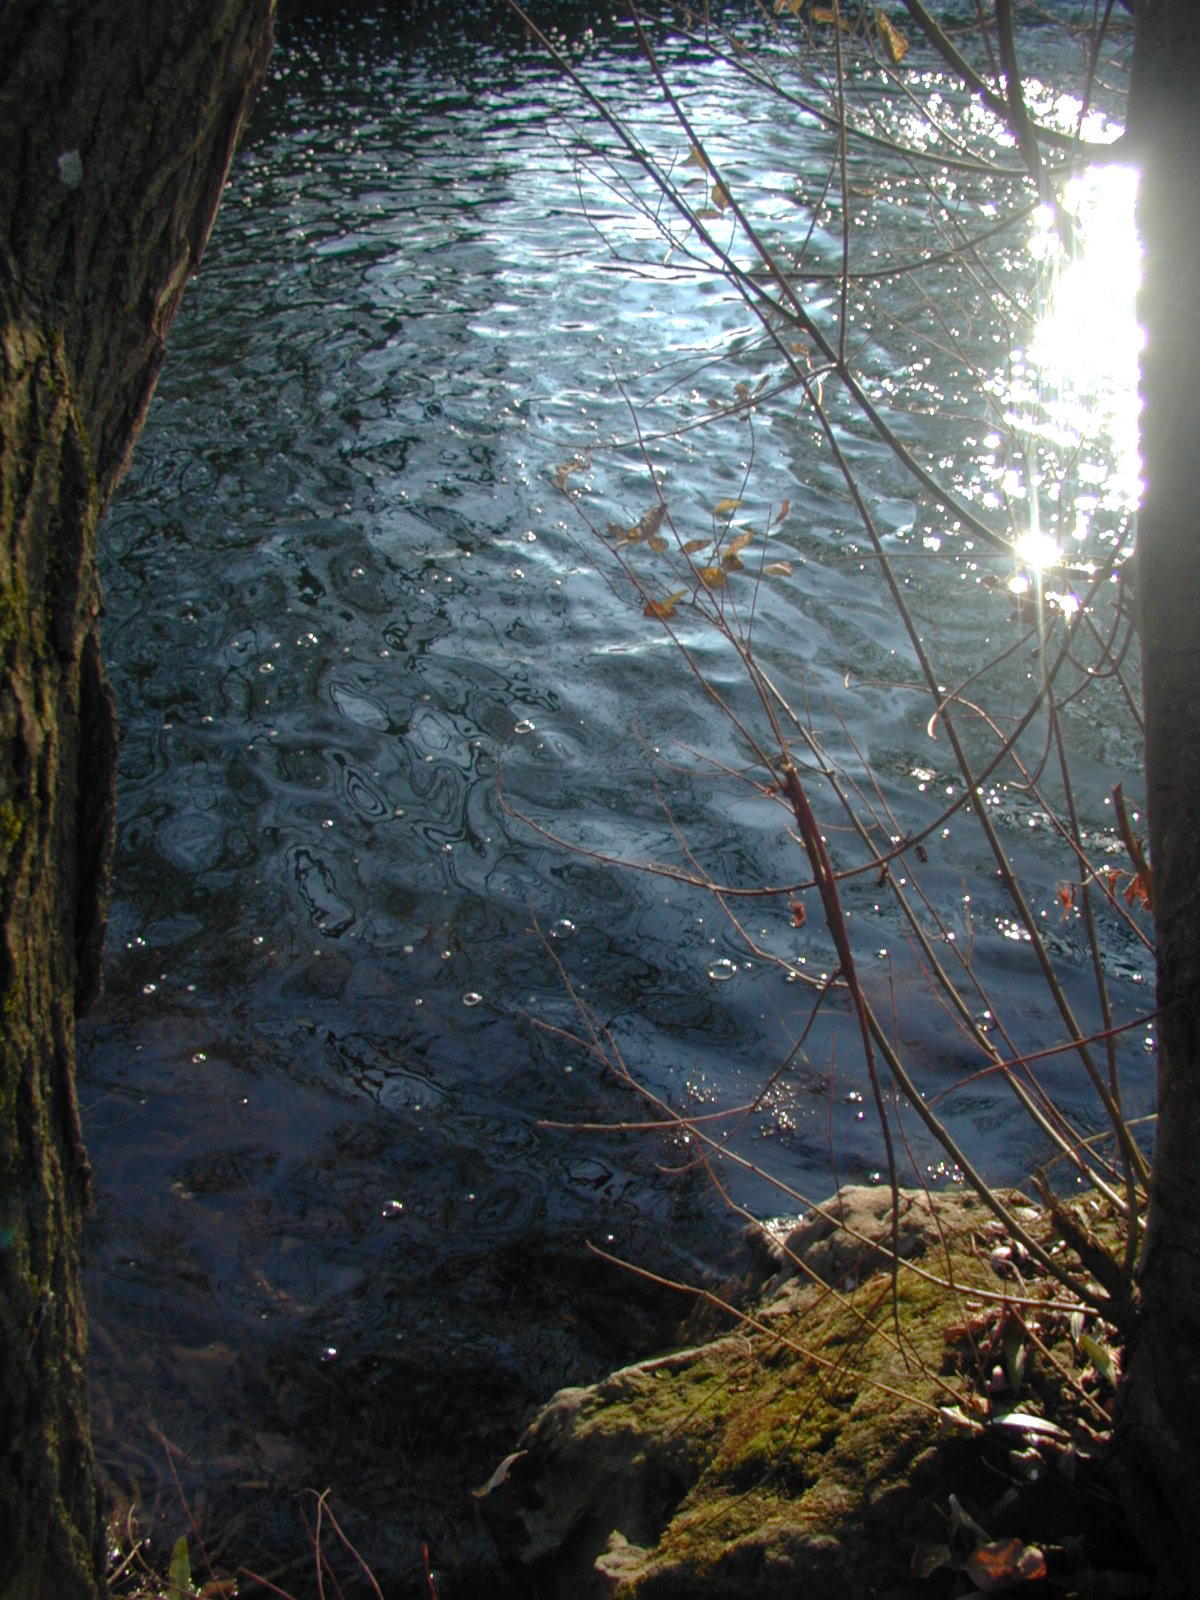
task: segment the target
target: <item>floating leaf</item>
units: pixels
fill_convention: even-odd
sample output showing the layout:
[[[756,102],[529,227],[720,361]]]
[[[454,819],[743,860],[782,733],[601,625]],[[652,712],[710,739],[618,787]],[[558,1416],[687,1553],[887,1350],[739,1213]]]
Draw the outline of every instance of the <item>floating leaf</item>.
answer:
[[[735,385],[734,393],[739,402],[743,404],[748,404],[752,398],[752,394],[749,385],[743,381]]]
[[[172,1549],[168,1571],[168,1587],[176,1600],[184,1600],[194,1594],[187,1536],[182,1534],[176,1541]]]
[[[729,193],[723,184],[715,181],[712,186],[710,196],[712,205],[720,211],[727,209],[731,202]]]
[[[691,554],[701,549],[707,548],[712,544],[712,540],[707,538],[698,538],[687,541],[682,548],[684,554]]]
[[[666,511],[665,503],[660,501],[643,514],[638,523],[627,530],[622,530],[624,541],[630,543],[643,540],[652,541],[659,533]]]
[[[791,927],[798,928],[804,926],[806,919],[806,906],[798,900],[792,900],[790,904],[791,918]]]
[[[660,620],[668,620],[674,617],[679,601],[685,597],[687,591],[681,590],[672,594],[662,601],[650,599],[645,604],[643,608],[643,616]]]
[[[606,530],[609,535],[616,538],[623,539],[629,537],[632,530],[622,524],[609,522],[606,526]]]
[[[728,552],[722,556],[721,565],[723,570],[727,572],[741,571],[745,570],[744,564],[739,556],[734,552]]]
[[[778,526],[786,517],[790,510],[790,500],[784,499],[777,514],[773,520],[772,526]]]
[[[660,534],[653,534],[648,537],[647,542],[648,546],[657,553],[664,553],[668,548],[668,541]]]
[[[774,11],[775,15],[789,14],[794,16],[798,14],[805,0],[775,0]]]
[[[739,508],[742,502],[740,498],[726,498],[719,501],[713,509],[713,515],[717,517],[729,517]]]
[[[727,581],[725,574],[719,566],[706,566],[699,569],[699,575],[703,583],[710,589],[717,589],[725,586]]]
[[[876,20],[880,41],[893,64],[899,64],[907,54],[909,46],[907,40],[892,23],[882,10],[876,10]]]
[[[785,560],[778,560],[767,563],[763,570],[765,575],[789,577],[793,575],[793,566]]]
[[[753,530],[744,530],[728,543],[725,548],[726,557],[737,556],[755,537]]]
[[[559,464],[555,469],[555,484],[561,490],[566,490],[568,486],[568,480],[573,473],[585,468],[586,462],[580,458],[576,458],[570,461]]]
[[[963,1570],[982,1594],[1001,1593],[1020,1584],[1037,1580],[1045,1576],[1047,1569],[1043,1553],[1034,1546],[1025,1546],[1019,1538],[1006,1538],[982,1545],[967,1559]]]
[[[850,22],[841,14],[840,9],[825,7],[814,7],[811,12],[812,20],[819,23],[836,24],[846,33],[852,31]]]
[[[696,167],[706,172],[709,170],[707,161],[703,154],[697,146],[691,145],[688,157],[684,160],[683,165]]]

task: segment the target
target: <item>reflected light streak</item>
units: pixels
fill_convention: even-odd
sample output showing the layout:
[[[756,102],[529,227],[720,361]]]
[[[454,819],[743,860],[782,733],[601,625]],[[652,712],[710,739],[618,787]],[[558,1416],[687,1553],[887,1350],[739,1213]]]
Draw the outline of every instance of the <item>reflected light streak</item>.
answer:
[[[1071,179],[1064,190],[1063,210],[1071,220],[1073,253],[1066,259],[1051,215],[1044,215],[1032,248],[1046,259],[1052,278],[1048,306],[1037,325],[1026,358],[1036,373],[1043,424],[1038,430],[1061,446],[1105,440],[1111,464],[1103,482],[1092,485],[1110,507],[1135,508],[1140,490],[1137,372],[1142,339],[1135,306],[1142,257],[1135,227],[1136,170],[1125,166],[1101,165]],[[1081,516],[1075,537],[1086,535],[1086,516]]]

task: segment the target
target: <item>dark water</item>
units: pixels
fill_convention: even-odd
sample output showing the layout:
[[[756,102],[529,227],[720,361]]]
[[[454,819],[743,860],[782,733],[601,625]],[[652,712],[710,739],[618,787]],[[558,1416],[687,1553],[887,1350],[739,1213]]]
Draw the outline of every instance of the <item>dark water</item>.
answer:
[[[326,1488],[397,1593],[416,1580],[422,1539],[464,1592],[496,1593],[466,1495],[531,1404],[660,1340],[682,1303],[596,1264],[587,1238],[673,1275],[721,1260],[728,1225],[682,1141],[544,1126],[645,1119],[643,1103],[566,1034],[585,1030],[565,978],[651,1092],[691,1112],[750,1100],[796,1043],[802,977],[833,964],[817,915],[795,930],[785,906],[747,904],[755,958],[710,896],[598,858],[682,859],[663,799],[705,870],[727,883],[791,882],[807,875],[775,805],[733,779],[747,753],[555,487],[555,469],[585,450],[598,519],[635,522],[651,503],[642,463],[599,447],[629,433],[632,395],[671,509],[710,527],[715,503],[745,495],[760,528],[789,500],[768,550],[794,570],[757,594],[754,645],[783,690],[807,705],[848,772],[874,771],[905,829],[921,825],[954,784],[945,747],[929,744],[906,638],[855,536],[853,515],[827,449],[783,408],[689,432],[685,424],[766,370],[744,307],[705,263],[671,256],[614,186],[574,92],[508,24],[464,29],[338,14],[289,26],[200,276],[190,291],[137,462],[106,527],[107,643],[124,722],[119,848],[104,999],[82,1044],[88,1134],[102,1194],[89,1239],[100,1443],[117,1483],[160,1504],[164,1533],[181,1531],[167,1455],[220,1552],[301,1550],[302,1486]],[[735,1149],[812,1197],[881,1169],[849,1018],[828,1007],[773,1091],[738,1130]],[[960,665],[1005,634],[1007,607],[966,575],[971,549],[931,559],[929,509],[872,446],[848,433],[931,639]],[[751,132],[762,216],[781,232],[830,159],[827,137],[675,39],[693,117]],[[974,842],[951,827],[928,881],[961,921],[1022,1049],[1048,1042],[1058,1026]],[[971,1057],[915,983],[895,918],[869,881],[847,894],[929,1094],[953,1088]],[[628,30],[559,13],[588,77],[665,149],[680,143],[652,102]],[[972,1158],[1011,1180],[1044,1154],[999,1084],[981,1079],[947,1110]],[[1075,719],[1084,807],[1103,825],[1103,795],[1135,755],[1103,701]],[[959,370],[929,376],[933,404],[905,424],[924,450],[961,450],[965,487],[979,489],[982,426],[964,443]],[[991,799],[1044,916],[1059,876],[1035,801],[998,782]],[[1144,1005],[1145,952],[1116,928],[1105,951],[1123,1018]],[[736,662],[711,631],[687,625],[683,641],[735,707],[749,704]],[[872,174],[881,239],[891,248],[910,226],[901,176]],[[1088,1016],[1089,966],[1076,933],[1050,928],[1065,987]],[[733,1174],[736,1197],[765,1216],[786,1204],[762,1179]],[[1092,1114],[1076,1069],[1050,1067],[1051,1088],[1087,1123]],[[909,359],[900,333],[866,324],[883,374]],[[915,1165],[933,1181],[955,1177],[912,1126]],[[1135,1110],[1150,1093],[1138,1035],[1129,1087]],[[996,309],[978,306],[980,344],[993,340]],[[556,845],[523,817],[594,854]],[[836,264],[835,233],[811,247]]]

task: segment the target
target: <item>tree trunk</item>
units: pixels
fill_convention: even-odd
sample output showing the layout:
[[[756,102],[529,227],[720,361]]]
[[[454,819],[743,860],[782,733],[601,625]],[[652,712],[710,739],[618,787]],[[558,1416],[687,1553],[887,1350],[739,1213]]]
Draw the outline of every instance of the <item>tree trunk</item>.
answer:
[[[79,1232],[89,1181],[75,1098],[75,1016],[97,986],[113,813],[116,720],[99,650],[96,526],[128,458],[160,370],[166,334],[187,278],[200,260],[241,125],[270,54],[271,0],[0,0],[0,122],[6,154],[0,169],[0,1014],[0,1600],[74,1600],[99,1594],[103,1529],[93,1477],[84,1374],[85,1325],[78,1276]]]
[[[1141,0],[1137,12],[1128,130],[1142,171],[1138,218],[1146,257],[1139,313],[1147,335],[1142,367],[1142,448],[1145,488],[1139,517],[1137,574],[1144,677],[1148,809],[1158,961],[1158,1119],[1148,1234],[1140,1272],[1140,1309],[1118,1416],[1117,1457],[1134,1518],[1148,1533],[1163,1576],[1163,1594],[1200,1595],[1200,1069],[1200,412],[1196,393],[1200,356],[1200,8],[1193,0]]]

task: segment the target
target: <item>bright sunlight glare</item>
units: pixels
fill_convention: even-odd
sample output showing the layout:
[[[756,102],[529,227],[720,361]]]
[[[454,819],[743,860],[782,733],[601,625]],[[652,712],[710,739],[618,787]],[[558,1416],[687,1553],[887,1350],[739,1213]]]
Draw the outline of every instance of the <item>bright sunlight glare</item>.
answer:
[[[1071,235],[1067,249],[1048,211],[1042,217],[1032,247],[1048,264],[1050,295],[1027,352],[1027,363],[1037,374],[1043,432],[1068,449],[1077,441],[1104,439],[1110,464],[1105,482],[1092,485],[1109,509],[1133,510],[1141,491],[1138,446],[1138,361],[1143,339],[1134,308],[1142,263],[1135,225],[1136,171],[1130,167],[1100,164],[1068,181],[1062,201]],[[1077,526],[1073,535],[1081,539],[1088,530]]]

